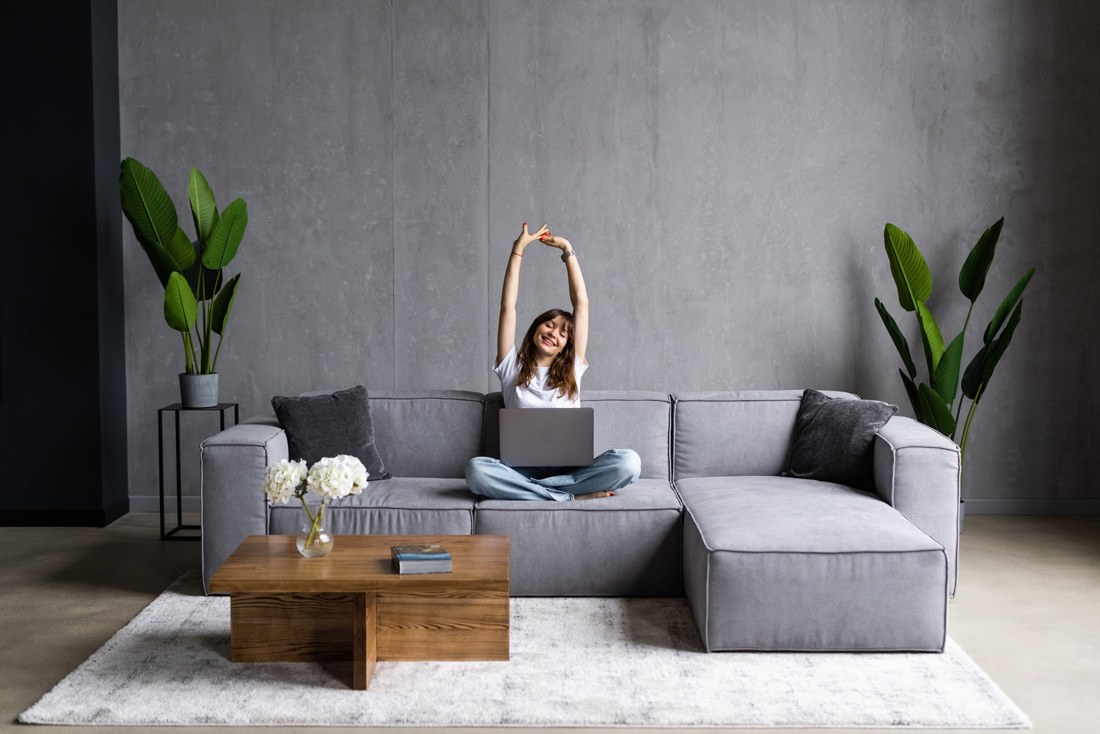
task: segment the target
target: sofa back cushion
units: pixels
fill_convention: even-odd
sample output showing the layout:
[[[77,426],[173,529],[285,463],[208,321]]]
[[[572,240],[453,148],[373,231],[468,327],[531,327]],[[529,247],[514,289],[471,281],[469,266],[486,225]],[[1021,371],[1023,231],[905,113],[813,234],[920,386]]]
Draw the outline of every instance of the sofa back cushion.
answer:
[[[789,468],[793,430],[803,394],[802,390],[774,391],[700,392],[673,394],[673,479],[716,476],[777,476]],[[829,397],[856,399],[852,393],[823,391]]]
[[[481,453],[481,445],[484,399],[482,394],[474,392],[442,390],[409,390],[403,391],[369,390],[369,401],[373,422],[376,448],[388,471],[396,477],[464,478],[467,460]]]
[[[670,457],[671,397],[665,393],[641,391],[612,391],[586,390],[581,392],[581,406],[594,408],[594,451],[597,455],[611,448],[631,449],[638,453],[641,460],[641,478],[670,479]],[[499,410],[504,406],[500,391],[486,396],[485,430],[484,441],[486,455],[499,459]]]

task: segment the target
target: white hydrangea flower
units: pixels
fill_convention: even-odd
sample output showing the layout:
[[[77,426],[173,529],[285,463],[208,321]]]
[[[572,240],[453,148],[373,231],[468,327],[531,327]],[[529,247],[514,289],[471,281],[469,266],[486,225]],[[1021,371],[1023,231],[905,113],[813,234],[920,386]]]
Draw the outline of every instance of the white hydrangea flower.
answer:
[[[366,486],[368,473],[360,460],[350,455],[322,458],[309,469],[306,480],[308,488],[325,499],[335,500],[349,495],[361,493]]]
[[[302,460],[292,461],[282,460],[267,468],[264,483],[264,490],[269,500],[274,503],[285,503],[295,496],[297,488],[306,480],[307,474],[306,462]]]

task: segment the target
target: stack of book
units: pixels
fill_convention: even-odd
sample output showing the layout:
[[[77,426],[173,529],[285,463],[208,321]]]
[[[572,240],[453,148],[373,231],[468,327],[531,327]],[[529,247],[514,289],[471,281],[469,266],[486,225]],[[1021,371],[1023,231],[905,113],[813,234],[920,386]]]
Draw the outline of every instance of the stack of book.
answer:
[[[439,545],[413,545],[411,546],[392,546],[392,563],[394,571],[400,574],[438,573],[452,572],[452,559],[448,552]]]

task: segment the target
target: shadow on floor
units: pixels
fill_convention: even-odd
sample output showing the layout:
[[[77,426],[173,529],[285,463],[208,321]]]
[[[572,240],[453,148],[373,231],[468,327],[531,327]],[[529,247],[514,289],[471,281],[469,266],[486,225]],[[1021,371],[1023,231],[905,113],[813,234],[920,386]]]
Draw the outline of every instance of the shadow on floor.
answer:
[[[86,586],[98,589],[108,587],[116,590],[157,594],[186,571],[201,569],[201,549],[197,542],[167,542],[159,540],[159,529],[150,533],[138,534],[110,527],[100,530],[94,542],[81,545],[80,553],[72,553],[66,562],[50,571],[47,576],[51,582]]]

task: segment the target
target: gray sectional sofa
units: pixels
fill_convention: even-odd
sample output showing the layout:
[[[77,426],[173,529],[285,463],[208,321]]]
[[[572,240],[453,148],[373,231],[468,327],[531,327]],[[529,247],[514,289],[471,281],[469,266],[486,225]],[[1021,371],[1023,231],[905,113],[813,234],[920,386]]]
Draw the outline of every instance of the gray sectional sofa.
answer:
[[[895,416],[877,434],[874,444],[874,493],[842,485],[780,476],[788,464],[801,391],[666,393],[589,390],[581,402],[595,411],[595,451],[630,447],[642,458],[641,479],[610,498],[576,503],[502,501],[477,497],[467,489],[463,475],[469,457],[497,454],[500,395],[456,391],[371,391],[370,402],[377,448],[393,478],[371,483],[361,495],[343,499],[330,509],[330,523],[335,534],[503,534],[511,537],[511,590],[515,596],[687,596],[707,650],[780,650],[943,651],[946,635],[947,599],[955,593],[958,542],[959,450],[951,440],[911,419]],[[267,466],[287,457],[287,439],[274,416],[249,419],[202,443],[202,553],[204,583],[247,535],[296,533],[297,507],[268,504],[261,487]]]

